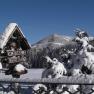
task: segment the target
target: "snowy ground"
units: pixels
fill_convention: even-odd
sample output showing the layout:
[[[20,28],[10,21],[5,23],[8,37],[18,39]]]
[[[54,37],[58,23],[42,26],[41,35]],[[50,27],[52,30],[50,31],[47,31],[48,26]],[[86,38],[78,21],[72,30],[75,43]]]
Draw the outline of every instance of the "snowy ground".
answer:
[[[36,78],[41,78],[42,74],[42,73],[44,69],[29,69],[27,74],[22,75],[21,77],[24,78],[22,77],[27,78],[33,78],[31,79]]]
[[[27,74],[22,75],[21,78],[33,78],[31,79],[37,78],[35,79],[40,78],[41,78],[42,74],[42,73],[44,69],[29,69]],[[0,77],[5,78],[12,78],[12,76],[10,75],[5,75],[4,73],[0,73]]]

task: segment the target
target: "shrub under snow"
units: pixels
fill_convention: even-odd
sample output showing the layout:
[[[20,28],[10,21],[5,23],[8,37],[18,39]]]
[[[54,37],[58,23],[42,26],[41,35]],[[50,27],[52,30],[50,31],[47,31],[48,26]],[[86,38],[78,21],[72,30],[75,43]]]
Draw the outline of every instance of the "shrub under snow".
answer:
[[[35,90],[34,94],[46,94],[47,88],[45,85],[41,84],[36,84],[33,88],[34,92]]]
[[[16,71],[19,73],[23,73],[26,69],[22,64],[17,64],[14,69]]]
[[[44,57],[46,58],[48,63],[50,63],[50,67],[45,70],[45,72],[43,73],[43,75],[45,74],[45,75],[51,75],[52,78],[59,78],[66,74],[67,72],[66,68],[65,68],[64,64],[58,61],[56,58],[54,58],[52,59],[49,56]],[[48,72],[48,70],[52,71],[51,74],[50,74],[50,72]],[[44,76],[43,77],[45,78]],[[46,72],[47,71],[47,72]],[[46,74],[45,73],[46,73]]]

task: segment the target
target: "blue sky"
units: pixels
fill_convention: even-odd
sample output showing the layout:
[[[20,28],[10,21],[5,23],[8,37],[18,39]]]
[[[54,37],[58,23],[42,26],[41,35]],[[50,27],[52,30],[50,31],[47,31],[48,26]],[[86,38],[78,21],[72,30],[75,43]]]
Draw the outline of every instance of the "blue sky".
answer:
[[[41,39],[51,34],[55,33],[64,35],[68,35],[72,36],[74,35],[74,31],[72,31],[76,28],[82,28],[89,32],[90,34],[90,35],[94,36],[94,0],[0,0],[0,31],[2,32],[7,25],[7,24],[11,22],[15,22],[19,25],[29,41],[32,43],[36,42]]]

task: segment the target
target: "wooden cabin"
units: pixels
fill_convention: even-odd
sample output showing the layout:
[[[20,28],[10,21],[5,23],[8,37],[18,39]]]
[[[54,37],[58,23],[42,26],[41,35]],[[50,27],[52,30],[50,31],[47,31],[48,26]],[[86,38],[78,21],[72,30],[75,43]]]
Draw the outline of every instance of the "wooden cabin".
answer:
[[[23,60],[25,55],[23,54],[24,55],[20,54],[27,50],[31,48],[29,43],[23,33],[19,27],[16,23],[10,23],[6,28],[2,35],[0,37],[0,47],[1,51],[6,51],[7,52],[7,59],[3,56],[6,56],[5,54],[2,55],[3,57],[3,60],[1,57],[1,64],[3,62],[4,67],[9,64],[14,63],[18,63],[23,61],[24,60],[21,61],[21,58],[23,58]],[[2,52],[0,53],[2,54]]]

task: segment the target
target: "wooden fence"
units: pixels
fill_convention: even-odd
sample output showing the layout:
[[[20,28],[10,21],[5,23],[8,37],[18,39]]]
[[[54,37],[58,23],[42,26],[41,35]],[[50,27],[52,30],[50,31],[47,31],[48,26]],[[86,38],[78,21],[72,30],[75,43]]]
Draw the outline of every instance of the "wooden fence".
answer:
[[[0,88],[1,86],[3,91],[8,91],[8,92],[12,90],[15,92],[13,93],[12,94],[25,94],[27,93],[26,92],[30,92],[26,94],[51,94],[50,92],[53,90],[55,93],[51,93],[54,94],[66,94],[63,92],[67,91],[68,93],[69,94],[94,94],[94,90],[92,88],[87,91],[87,92],[82,90],[82,86],[94,86],[94,75],[80,75],[82,76],[67,77],[63,77],[59,79],[53,79],[43,78],[39,79],[25,78],[26,79],[22,78],[3,78],[3,80],[1,76],[0,79]],[[61,92],[57,92],[53,86],[56,87],[56,85],[62,85],[60,84],[65,85],[79,85],[79,89],[76,89],[78,90],[74,92],[68,91],[68,88],[63,89],[65,88],[63,88]],[[44,90],[45,93],[41,93],[44,91],[41,91],[41,87],[40,90],[35,91],[33,88],[34,84],[35,85],[37,84],[43,84],[48,87],[47,91]],[[23,87],[25,88],[25,92],[26,93],[22,92],[23,91]],[[7,83],[7,88],[4,87],[4,85],[6,85]],[[5,93],[7,94],[11,94],[11,93]],[[4,93],[0,93],[0,94],[4,94]]]

